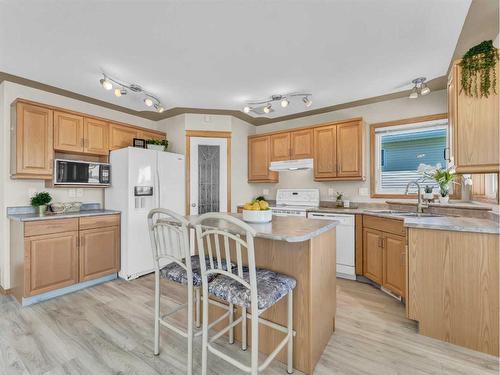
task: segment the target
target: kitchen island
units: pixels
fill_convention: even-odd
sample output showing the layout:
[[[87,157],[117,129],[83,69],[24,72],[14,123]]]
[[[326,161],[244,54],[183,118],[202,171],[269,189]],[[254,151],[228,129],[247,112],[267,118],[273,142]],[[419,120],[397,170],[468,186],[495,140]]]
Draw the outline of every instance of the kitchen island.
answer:
[[[294,354],[293,367],[307,374],[312,374],[315,366],[324,350],[335,328],[336,296],[336,267],[335,228],[338,222],[306,219],[302,217],[284,217],[274,216],[272,222],[264,224],[250,224],[257,232],[254,242],[256,266],[268,269],[294,277],[298,281],[294,291],[293,322],[296,333],[294,340]],[[282,339],[284,334],[260,324],[259,331],[259,351],[268,355]],[[262,314],[263,318],[286,326],[286,299],[283,299]],[[210,321],[214,320],[224,312],[216,306],[209,306]],[[231,232],[235,229],[217,221],[206,221],[206,226],[225,227]],[[286,350],[282,350],[276,359],[286,363]],[[241,329],[239,325],[235,330],[235,339],[239,341],[241,337]],[[251,347],[250,325],[247,325],[248,343]],[[236,217],[241,218],[241,214],[231,214]],[[236,311],[236,318],[240,317],[240,312]]]

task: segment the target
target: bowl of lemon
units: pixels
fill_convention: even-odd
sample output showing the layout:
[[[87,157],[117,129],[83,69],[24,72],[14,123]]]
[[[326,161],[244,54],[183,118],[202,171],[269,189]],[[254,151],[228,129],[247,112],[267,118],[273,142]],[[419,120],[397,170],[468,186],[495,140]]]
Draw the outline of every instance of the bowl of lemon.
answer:
[[[250,202],[246,203],[243,207],[243,221],[251,223],[267,223],[272,221],[272,211],[269,207],[269,203],[262,199],[255,199]]]

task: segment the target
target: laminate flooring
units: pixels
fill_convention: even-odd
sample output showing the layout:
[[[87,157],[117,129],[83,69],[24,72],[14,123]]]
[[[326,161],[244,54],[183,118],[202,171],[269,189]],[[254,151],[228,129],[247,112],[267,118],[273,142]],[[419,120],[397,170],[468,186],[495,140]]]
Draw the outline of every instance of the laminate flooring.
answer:
[[[133,281],[116,280],[28,307],[23,308],[10,296],[0,296],[0,374],[93,374],[184,374],[187,345],[185,339],[172,332],[162,329],[160,356],[153,356],[153,277],[149,275]],[[418,335],[416,324],[406,319],[403,305],[370,285],[339,279],[337,285],[337,307],[336,330],[315,369],[314,375],[348,374],[499,374],[498,358]],[[185,295],[181,289],[165,282],[163,290],[162,309],[172,309],[184,300]],[[228,363],[209,354],[209,374],[235,374],[240,372]],[[242,352],[237,344],[229,345],[224,337],[216,343],[237,358],[249,360],[250,351]],[[194,342],[194,372],[200,373],[201,353],[200,349],[201,337]],[[274,360],[264,374],[286,374],[285,366]],[[181,324],[184,316],[182,311],[176,315]]]

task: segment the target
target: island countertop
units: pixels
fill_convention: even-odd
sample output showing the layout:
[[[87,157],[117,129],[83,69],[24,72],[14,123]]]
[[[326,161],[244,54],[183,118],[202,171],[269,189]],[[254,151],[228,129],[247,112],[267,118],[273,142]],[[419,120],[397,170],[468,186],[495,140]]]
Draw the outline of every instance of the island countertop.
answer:
[[[338,221],[331,221],[308,219],[304,217],[288,216],[273,216],[272,222],[260,224],[250,223],[246,223],[256,230],[256,237],[279,241],[294,242],[301,242],[310,240],[334,228],[338,225]],[[227,229],[230,232],[235,233],[244,234],[241,230],[221,220],[213,219],[204,222],[204,225]],[[193,215],[186,218],[191,222],[199,216]],[[232,212],[231,216],[242,219],[242,215],[233,213]]]

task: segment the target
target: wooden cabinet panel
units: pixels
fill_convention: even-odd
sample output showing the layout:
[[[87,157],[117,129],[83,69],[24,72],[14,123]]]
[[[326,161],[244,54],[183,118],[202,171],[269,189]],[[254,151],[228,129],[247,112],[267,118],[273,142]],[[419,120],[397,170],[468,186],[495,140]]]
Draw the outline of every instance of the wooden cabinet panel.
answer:
[[[363,231],[363,245],[364,249],[363,253],[364,261],[364,275],[368,278],[377,283],[382,285],[383,279],[383,252],[382,243],[383,239],[382,234],[380,231],[365,228]]]
[[[83,118],[84,117],[64,112],[56,111],[54,113],[54,149],[59,151],[78,152],[82,152],[84,143]]]
[[[153,133],[155,132],[142,131],[138,137],[146,140],[152,139],[159,140],[163,140],[167,137],[166,136],[165,134]]]
[[[78,260],[77,255],[78,249],[77,244],[78,232],[68,232],[25,238],[25,289],[24,294],[26,297],[43,293],[56,289],[68,286],[78,282]]]
[[[11,174],[13,178],[25,178],[48,179],[52,178],[54,152],[53,149],[53,111],[49,109],[21,102],[17,102],[13,111],[12,121],[11,164]]]
[[[385,218],[368,215],[364,214],[363,217],[363,227],[366,227],[378,230],[395,234],[401,236],[406,236],[406,230],[404,226],[404,220]]]
[[[116,215],[107,215],[95,216],[81,217],[79,220],[79,229],[81,230],[99,228],[107,227],[112,226],[120,226],[120,215],[118,214]]]
[[[285,133],[281,133],[270,136],[271,152],[271,161],[277,161],[290,160],[290,133],[289,132]]]
[[[313,129],[306,129],[304,130],[294,131],[290,133],[291,135],[291,159],[296,159],[313,158]]]
[[[265,136],[261,137],[248,138],[248,182],[278,182],[278,176],[277,172],[269,171],[271,150],[270,145],[270,136]]]
[[[461,69],[457,61],[453,67],[452,72],[453,76],[448,87],[448,93],[452,92],[449,101],[449,109],[453,130],[453,154],[457,172],[462,173],[499,172],[500,168],[500,152],[498,139],[500,134],[499,113],[499,99],[498,94],[491,94],[488,98],[484,97],[477,98],[468,96],[460,90]],[[496,64],[496,75],[499,76],[499,64]],[[499,80],[497,80],[496,92],[499,93]]]
[[[107,227],[80,231],[79,272],[80,274],[79,278],[80,282],[86,281],[114,273],[119,272],[119,244],[120,238],[119,227]]]
[[[84,144],[83,151],[86,153],[100,155],[108,155],[109,151],[109,126],[107,122],[100,120],[91,118],[84,118]]]
[[[321,127],[314,129],[314,175],[315,179],[329,179],[337,176],[336,143],[336,125]]]
[[[78,218],[66,218],[68,219],[63,219],[43,220],[27,222],[24,225],[24,236],[26,237],[57,233],[74,231],[78,230]]]
[[[110,148],[111,150],[128,147],[133,145],[133,138],[139,138],[140,134],[139,130],[134,128],[112,123],[110,125]]]
[[[337,151],[337,160],[338,166],[337,177],[362,177],[362,146],[363,126],[363,122],[352,122],[348,123],[337,125],[336,133],[337,137],[336,147]]]
[[[405,237],[396,236],[391,234],[385,233],[383,243],[383,263],[383,286],[388,289],[405,298],[405,276],[406,272],[405,268],[405,257],[406,241]]]

